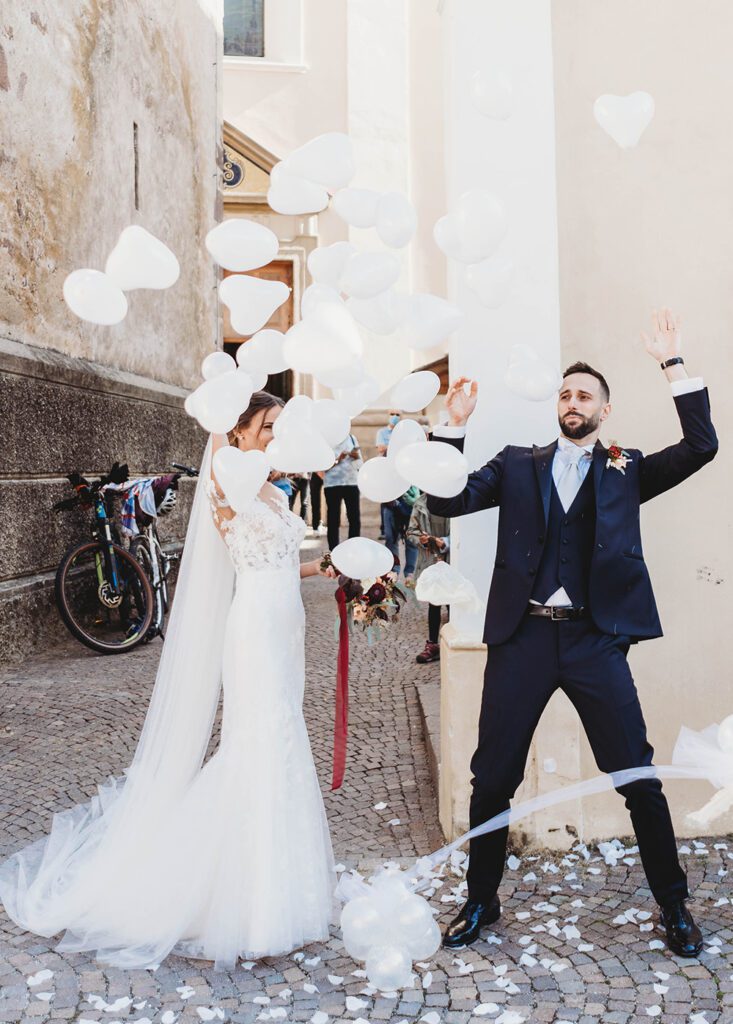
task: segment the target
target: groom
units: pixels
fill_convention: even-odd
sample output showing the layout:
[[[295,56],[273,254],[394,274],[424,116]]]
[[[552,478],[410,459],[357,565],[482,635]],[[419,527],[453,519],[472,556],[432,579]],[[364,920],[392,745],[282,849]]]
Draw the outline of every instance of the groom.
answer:
[[[717,440],[702,379],[688,377],[681,357],[679,323],[667,310],[653,316],[652,337],[643,336],[646,347],[669,380],[683,434],[681,441],[653,454],[605,448],[598,439],[602,424],[610,416],[609,388],[602,374],[584,362],[575,363],[565,371],[558,397],[559,439],[546,446],[529,448],[508,445],[481,469],[470,474],[465,490],[453,498],[428,497],[430,512],[450,518],[499,506],[497,549],[484,629],[488,652],[476,750],[471,763],[473,786],[469,819],[472,828],[508,809],[522,778],[532,737],[544,708],[557,687],[565,692],[580,716],[599,768],[604,772],[651,765],[653,753],[627,659],[629,644],[663,635],[642,550],[639,519],[640,505],[682,482],[715,457]],[[679,863],[670,812],[658,778],[618,786],[629,810],[650,889],[659,904],[670,950],[681,956],[696,956],[703,939],[685,904],[688,893],[686,877]],[[508,828],[471,840],[467,903],[445,932],[444,945],[455,950],[476,941],[482,928],[501,916],[497,890],[503,874]],[[466,424],[477,403],[477,384],[459,377],[446,396],[449,425],[435,428],[433,436],[462,448]]]

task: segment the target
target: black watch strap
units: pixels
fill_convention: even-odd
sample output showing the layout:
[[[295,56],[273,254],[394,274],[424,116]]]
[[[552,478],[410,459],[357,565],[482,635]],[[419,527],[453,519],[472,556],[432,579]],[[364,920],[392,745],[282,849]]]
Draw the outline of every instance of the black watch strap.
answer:
[[[684,364],[684,359],[680,356],[675,356],[665,361],[660,364],[660,369],[664,370],[668,367],[677,364]]]

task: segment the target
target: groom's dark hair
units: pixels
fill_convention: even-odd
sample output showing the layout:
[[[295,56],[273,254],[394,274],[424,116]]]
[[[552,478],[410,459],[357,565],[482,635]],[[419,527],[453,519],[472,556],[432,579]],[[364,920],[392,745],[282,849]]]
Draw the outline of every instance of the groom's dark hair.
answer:
[[[563,379],[571,374],[578,373],[586,373],[596,378],[600,383],[602,396],[606,404],[610,399],[610,390],[607,382],[603,374],[584,361],[576,361],[565,370],[563,374]]]

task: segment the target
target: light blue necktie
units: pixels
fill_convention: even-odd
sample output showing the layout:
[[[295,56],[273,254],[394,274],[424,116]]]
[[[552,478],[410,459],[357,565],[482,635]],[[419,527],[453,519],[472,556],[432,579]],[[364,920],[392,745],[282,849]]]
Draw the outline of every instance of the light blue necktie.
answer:
[[[580,447],[575,446],[571,449],[558,448],[555,457],[560,462],[560,470],[555,479],[556,488],[564,510],[567,512],[575,498],[585,477],[591,458],[591,453]]]

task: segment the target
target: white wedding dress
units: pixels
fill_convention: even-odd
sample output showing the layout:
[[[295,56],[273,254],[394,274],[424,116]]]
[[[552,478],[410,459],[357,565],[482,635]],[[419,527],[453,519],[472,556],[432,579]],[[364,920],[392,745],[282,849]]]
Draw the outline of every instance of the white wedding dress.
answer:
[[[249,960],[284,953],[329,936],[336,879],[328,826],[302,711],[304,684],[304,611],[300,593],[299,549],[306,526],[289,508],[285,494],[271,486],[244,511],[225,521],[207,472],[196,493],[208,513],[195,529],[212,545],[208,561],[216,563],[223,542],[211,535],[213,511],[237,576],[235,590],[221,631],[202,606],[212,568],[192,559],[186,585],[201,621],[182,597],[175,638],[169,633],[163,651],[177,638],[179,650],[171,649],[168,668],[162,664],[136,757],[123,779],[109,779],[90,802],[56,814],[50,834],[0,864],[0,896],[10,917],[26,929],[49,937],[64,929],[58,950],[94,949],[100,960],[125,968],[155,966],[170,952],[214,961],[217,970],[232,968],[240,956]],[[223,687],[223,714],[220,746],[201,768],[219,691],[217,683],[205,682],[212,658],[218,659]],[[196,705],[207,686],[210,694]]]

